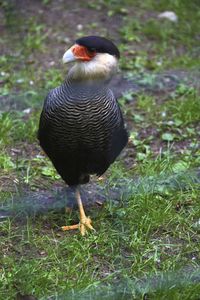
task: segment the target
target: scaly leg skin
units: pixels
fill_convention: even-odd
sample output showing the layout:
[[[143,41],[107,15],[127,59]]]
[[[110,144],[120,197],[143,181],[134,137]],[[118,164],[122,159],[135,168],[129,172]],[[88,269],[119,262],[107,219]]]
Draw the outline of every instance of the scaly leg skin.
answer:
[[[69,226],[62,226],[62,229],[63,231],[75,229],[80,229],[81,235],[84,236],[87,232],[87,228],[93,230],[94,230],[93,226],[91,224],[92,222],[90,218],[88,217],[86,217],[83,206],[80,195],[80,192],[78,186],[76,189],[76,193],[75,193],[79,209],[80,215],[80,223],[78,224],[73,225]]]

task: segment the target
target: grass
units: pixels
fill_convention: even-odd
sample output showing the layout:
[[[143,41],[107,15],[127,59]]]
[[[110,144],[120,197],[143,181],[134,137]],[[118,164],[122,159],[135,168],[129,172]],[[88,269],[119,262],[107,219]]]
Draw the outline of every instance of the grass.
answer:
[[[199,138],[199,128],[200,115],[198,77],[181,79],[175,87],[155,89],[159,79],[157,72],[180,68],[190,75],[192,69],[198,69],[199,63],[197,55],[199,48],[197,37],[199,30],[199,5],[197,1],[164,1],[158,2],[147,0],[143,3],[136,1],[94,1],[89,4],[91,12],[97,16],[97,21],[92,26],[95,33],[103,24],[98,18],[103,10],[111,17],[118,16],[121,21],[117,34],[122,54],[121,69],[129,72],[128,77],[134,79],[141,88],[135,92],[126,91],[119,100],[130,131],[130,142],[120,159],[112,165],[105,175],[109,182],[110,189],[114,188],[120,178],[125,182],[120,191],[122,195],[117,203],[108,198],[101,209],[90,208],[88,212],[93,221],[96,231],[83,238],[75,232],[64,233],[59,229],[63,225],[78,221],[78,213],[75,209],[69,214],[64,214],[61,209],[38,214],[22,214],[16,200],[16,194],[23,202],[25,190],[40,195],[41,190],[49,191],[53,195],[62,182],[49,161],[40,150],[36,137],[39,117],[43,99],[48,91],[62,82],[66,72],[53,58],[56,50],[56,55],[67,46],[61,40],[53,40],[60,29],[55,26],[53,35],[46,20],[31,15],[29,19],[15,12],[14,2],[3,1],[6,31],[2,45],[6,45],[6,50],[1,59],[2,70],[0,78],[3,96],[0,117],[0,206],[17,209],[13,217],[5,218],[0,224],[0,299],[14,299],[17,294],[30,294],[42,300],[51,299],[187,299],[197,300],[200,293],[199,242],[199,178],[195,172],[200,163]],[[173,10],[179,17],[178,23],[162,22],[156,18],[157,14],[165,10]],[[42,1],[37,4],[51,18],[51,9],[55,9],[54,1]],[[30,195],[28,202],[29,207],[34,204]],[[90,30],[87,24],[82,31]],[[190,179],[194,171],[195,180]],[[82,35],[81,30],[75,35]],[[104,187],[104,179],[100,184]]]
[[[141,67],[151,70],[160,70],[172,68],[195,68],[199,60],[196,50],[198,49],[198,37],[199,25],[197,25],[197,20],[199,17],[199,5],[196,0],[189,4],[187,1],[162,1],[156,2],[146,0],[142,5],[139,1],[129,1],[129,9],[124,17],[124,24],[120,31],[124,44],[128,44],[126,51],[131,53],[128,56],[129,60],[122,60],[121,65],[123,67],[131,70],[135,66],[138,72],[138,61],[139,59]],[[166,19],[158,19],[158,14],[164,11],[172,11],[178,15],[178,22],[174,23]],[[143,45],[141,52],[141,46],[137,49],[137,44]],[[111,5],[115,7],[112,2]],[[116,6],[118,5],[116,1]],[[133,18],[133,13],[135,14]]]

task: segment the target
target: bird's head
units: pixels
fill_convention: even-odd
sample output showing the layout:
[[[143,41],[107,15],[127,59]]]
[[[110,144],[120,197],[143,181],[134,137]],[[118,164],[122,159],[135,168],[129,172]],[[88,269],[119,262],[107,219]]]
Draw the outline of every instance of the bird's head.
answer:
[[[118,61],[120,54],[118,48],[109,40],[105,38],[96,36],[86,36],[88,37],[83,37],[76,40],[74,45],[64,53],[63,59],[63,63],[76,62],[68,74],[74,79],[82,80],[86,79],[104,79],[106,80],[112,77],[112,75],[116,72],[117,68]]]

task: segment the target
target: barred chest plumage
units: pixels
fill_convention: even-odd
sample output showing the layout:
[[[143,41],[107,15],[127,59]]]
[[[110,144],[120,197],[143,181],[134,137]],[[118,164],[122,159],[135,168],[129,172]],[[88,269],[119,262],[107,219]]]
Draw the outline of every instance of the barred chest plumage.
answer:
[[[99,84],[90,86],[72,83],[67,81],[64,84],[50,92],[46,99],[43,112],[43,117],[45,121],[45,126],[49,125],[52,131],[46,131],[46,140],[48,136],[49,141],[56,150],[58,152],[66,151],[66,149],[73,151],[78,147],[83,147],[87,146],[87,149],[94,150],[109,150],[113,134],[122,124],[122,116],[117,102],[111,90],[105,85],[99,86]]]

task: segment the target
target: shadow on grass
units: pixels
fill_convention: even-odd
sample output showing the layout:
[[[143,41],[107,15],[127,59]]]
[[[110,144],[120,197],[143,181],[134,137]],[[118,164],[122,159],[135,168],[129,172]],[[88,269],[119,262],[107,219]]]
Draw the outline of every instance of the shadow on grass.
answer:
[[[170,192],[183,190],[181,191],[189,190],[193,188],[199,188],[200,180],[200,169],[195,169],[184,172],[169,174],[165,174],[157,176],[152,176],[134,179],[121,179],[116,181],[114,185],[108,181],[103,185],[100,185],[96,183],[91,183],[81,187],[81,193],[83,202],[85,206],[89,207],[95,204],[94,199],[101,203],[107,201],[111,201],[117,205],[122,202],[126,203],[132,195],[138,195],[157,194],[166,197]],[[0,209],[0,222],[9,217],[26,217],[27,215],[34,216],[38,214],[43,214],[51,210],[59,210],[67,206],[72,208],[76,206],[75,194],[72,188],[67,187],[65,188],[59,188],[55,191],[49,191],[31,192],[15,196],[11,199],[6,200]]]
[[[200,268],[185,267],[185,268],[178,271],[168,272],[161,272],[156,275],[152,275],[142,278],[134,280],[127,278],[119,282],[114,285],[106,285],[97,283],[88,287],[81,291],[72,290],[64,295],[54,295],[47,298],[41,298],[41,300],[47,300],[45,299],[54,300],[80,300],[91,299],[95,300],[102,299],[112,300],[131,299],[176,299],[171,297],[177,295],[177,292],[181,294],[185,289],[189,288],[188,292],[188,296],[191,295],[191,298],[187,299],[198,299],[193,297],[193,295],[198,295],[198,290],[195,290],[195,285],[200,282]],[[118,276],[121,274],[113,274],[113,276]],[[159,298],[163,296],[167,298]],[[200,286],[199,289],[200,292]]]

